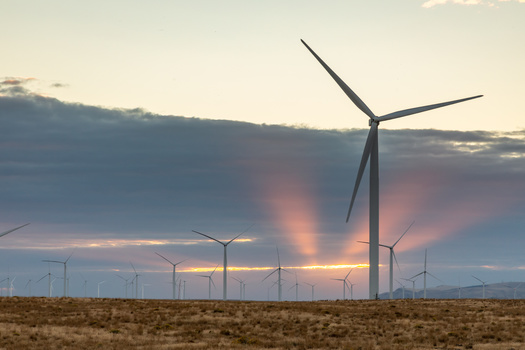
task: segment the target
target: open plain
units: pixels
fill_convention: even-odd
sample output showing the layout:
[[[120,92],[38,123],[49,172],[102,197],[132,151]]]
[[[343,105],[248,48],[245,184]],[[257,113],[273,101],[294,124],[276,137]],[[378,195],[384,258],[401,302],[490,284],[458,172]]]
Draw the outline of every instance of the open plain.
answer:
[[[280,302],[197,300],[158,300],[16,297],[1,297],[0,302],[0,349],[180,349],[230,349],[249,348],[286,349],[504,349],[525,349],[525,300],[464,299],[460,300],[425,300]]]

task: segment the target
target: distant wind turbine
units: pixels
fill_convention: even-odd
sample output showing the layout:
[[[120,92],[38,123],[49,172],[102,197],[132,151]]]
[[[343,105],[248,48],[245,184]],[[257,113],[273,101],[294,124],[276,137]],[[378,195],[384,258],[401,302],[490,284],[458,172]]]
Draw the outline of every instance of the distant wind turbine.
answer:
[[[210,236],[200,232],[193,230],[191,231],[193,232],[208,238],[221,244],[224,248],[224,252],[223,273],[223,300],[227,300],[227,250],[227,246],[240,236],[246,232],[256,224],[252,224],[252,225],[235,237],[226,243],[218,240]]]
[[[186,259],[185,259],[176,263],[174,263],[167,259],[167,258],[156,252],[154,253],[156,254],[165,260],[173,266],[172,281],[172,291],[173,295],[172,297],[174,301],[176,298],[176,266],[181,263],[188,260]]]
[[[48,262],[48,267],[49,271],[48,274],[45,275],[36,282],[37,283],[44,279],[47,275],[48,279],[48,297],[51,297],[52,286],[51,277],[52,275],[50,271],[50,265]]]
[[[216,287],[213,281],[212,276],[218,267],[219,266],[218,264],[210,275],[198,275],[196,276],[208,278],[209,286],[209,299],[211,299],[211,287],[212,283],[215,289]]]
[[[106,282],[105,279],[104,281],[98,282],[97,291],[97,298],[100,298],[100,285]]]
[[[240,296],[239,300],[243,300],[243,290],[245,285],[244,280],[242,280],[238,278],[232,276],[232,278],[240,283]]]
[[[426,290],[427,292],[426,283],[426,276],[427,274],[431,276],[437,280],[441,282],[443,282],[442,281],[427,271],[427,249],[425,249],[425,255],[424,266],[424,270],[421,272],[415,275],[409,279],[407,280],[411,280],[421,275],[423,275],[424,279],[424,291],[423,298],[426,299]]]
[[[31,281],[33,280],[29,279],[24,288],[24,289],[28,287],[29,287],[28,292],[28,297],[31,297],[32,296],[31,289]]]
[[[514,286],[514,299],[517,299],[517,290],[522,284],[523,283],[519,283],[515,288]]]
[[[67,297],[67,280],[66,276],[67,270],[67,263],[73,254],[73,251],[68,258],[64,261],[45,260],[41,260],[44,262],[53,263],[60,263],[64,265],[64,297]]]
[[[130,278],[126,279],[123,277],[119,275],[115,275],[125,281],[125,285],[124,283],[125,289],[125,297],[127,300],[128,296],[128,285],[131,283],[128,283],[128,282]]]
[[[400,282],[397,280],[396,280],[398,284],[402,287],[402,299],[405,299],[405,285],[404,285]]]
[[[481,282],[482,284],[482,298],[485,299],[485,285],[487,281],[483,281],[480,279],[472,275],[472,277]]]
[[[311,286],[311,300],[314,301],[314,287],[318,284],[314,284],[306,283],[307,285]]]
[[[393,300],[393,261],[395,260],[397,266],[400,271],[399,265],[397,261],[397,259],[395,255],[394,248],[401,239],[408,231],[415,222],[416,221],[413,221],[395,243],[391,246],[380,244],[379,245],[379,246],[387,248],[390,250],[389,280],[389,298]],[[369,242],[359,241],[357,242],[362,243],[369,244]]]
[[[290,290],[295,287],[296,300],[295,300],[297,303],[298,299],[298,287],[299,285],[297,277],[297,273],[295,273],[295,275],[296,283],[289,288],[289,290]]]
[[[332,278],[332,280],[342,281],[343,283],[343,300],[346,300],[346,288],[348,288],[348,284],[347,281],[348,277],[353,270],[352,268],[345,277],[344,279],[336,279]]]
[[[481,95],[430,105],[402,110],[377,117],[369,108],[335,72],[302,40],[301,41],[330,75],[344,92],[357,107],[369,117],[370,130],[365,145],[356,180],[346,220],[348,222],[365,167],[370,157],[369,229],[369,298],[372,299],[377,299],[379,294],[379,181],[378,140],[378,126],[381,122],[423,112],[481,97]]]
[[[410,279],[402,278],[402,279],[407,281],[412,282],[412,299],[415,299],[415,284],[416,280],[414,279]]]
[[[278,301],[282,301],[282,284],[281,271],[285,271],[288,272],[288,271],[281,267],[279,254],[278,247],[276,247],[277,251],[278,263],[278,268],[277,268],[264,278],[261,282],[262,282],[272,275],[273,273],[278,272],[278,278],[277,282],[278,288]]]
[[[131,265],[133,269],[135,274],[135,279],[134,277],[135,283],[135,298],[138,299],[138,277],[141,275],[139,275],[134,267],[134,265],[130,262]]]

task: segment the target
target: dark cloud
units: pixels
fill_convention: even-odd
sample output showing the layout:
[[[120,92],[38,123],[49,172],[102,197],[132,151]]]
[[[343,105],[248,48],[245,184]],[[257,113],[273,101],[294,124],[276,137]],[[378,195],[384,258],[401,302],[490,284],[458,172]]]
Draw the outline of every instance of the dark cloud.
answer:
[[[32,95],[31,89],[28,89],[26,86],[36,80],[33,78],[22,78],[8,77],[4,77],[2,81],[0,81],[0,95],[15,96],[25,96]]]
[[[256,241],[251,250],[237,250],[237,265],[268,265],[274,254],[275,244],[282,246],[291,265],[314,260],[319,264],[342,256],[357,256],[366,263],[366,250],[356,247],[351,255],[345,246],[353,245],[362,225],[367,219],[367,180],[365,175],[349,225],[344,220],[368,130],[323,130],[157,115],[139,109],[129,110],[110,109],[67,103],[35,95],[0,97],[0,125],[3,136],[0,140],[0,210],[4,224],[32,222],[33,229],[46,235],[58,235],[63,242],[72,239],[194,239],[192,229],[232,238],[252,223],[257,223],[250,233]],[[415,248],[474,237],[490,242],[493,228],[504,221],[506,230],[500,237],[513,238],[525,224],[522,213],[524,209],[525,132],[469,132],[430,130],[380,130],[381,214],[384,240],[391,241],[415,218],[420,226],[413,231],[428,232],[410,243]],[[199,254],[200,246],[187,246],[184,254]],[[220,250],[211,241],[210,256],[220,256]],[[477,248],[486,251],[494,247],[490,243]],[[309,252],[308,244],[315,244],[317,248]],[[507,256],[522,254],[512,250]],[[38,245],[39,237],[31,245]]]

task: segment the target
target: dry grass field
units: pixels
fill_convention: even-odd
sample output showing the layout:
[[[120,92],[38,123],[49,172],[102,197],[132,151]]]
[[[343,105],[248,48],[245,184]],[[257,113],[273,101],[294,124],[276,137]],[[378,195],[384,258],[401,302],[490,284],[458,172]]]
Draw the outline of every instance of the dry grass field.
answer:
[[[525,349],[525,300],[480,300],[474,299],[454,300],[338,301],[298,302],[200,301],[109,299],[1,297],[0,302],[0,349],[240,349],[244,348],[291,349],[519,349]]]

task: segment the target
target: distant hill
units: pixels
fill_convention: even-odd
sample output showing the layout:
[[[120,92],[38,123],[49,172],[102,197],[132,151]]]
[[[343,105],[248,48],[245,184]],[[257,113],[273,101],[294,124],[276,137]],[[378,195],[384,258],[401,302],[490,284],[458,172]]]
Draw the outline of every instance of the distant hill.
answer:
[[[525,299],[525,283],[519,282],[508,282],[504,283],[485,284],[485,298],[490,299],[514,299],[516,286],[516,299]],[[458,299],[460,292],[458,286],[450,286],[442,285],[437,287],[429,288],[427,286],[427,298],[432,299]],[[475,285],[473,286],[461,287],[461,299],[478,298],[482,298],[483,292],[483,285]],[[403,299],[403,288],[399,288],[394,291],[393,295],[394,299]],[[413,295],[412,288],[407,286],[405,289],[404,296],[405,299],[411,299]],[[423,298],[424,290],[415,288],[415,299]],[[381,299],[389,299],[389,292],[381,293],[379,297]]]

